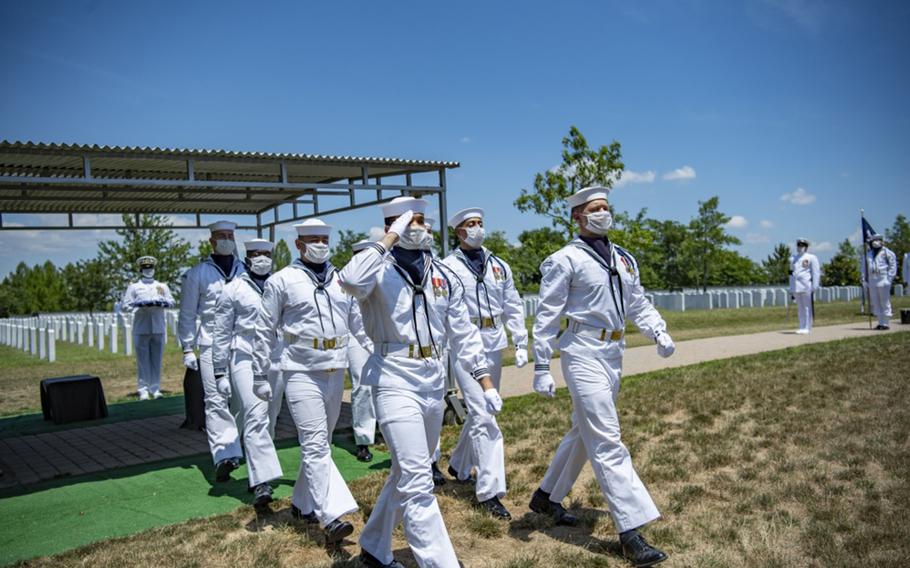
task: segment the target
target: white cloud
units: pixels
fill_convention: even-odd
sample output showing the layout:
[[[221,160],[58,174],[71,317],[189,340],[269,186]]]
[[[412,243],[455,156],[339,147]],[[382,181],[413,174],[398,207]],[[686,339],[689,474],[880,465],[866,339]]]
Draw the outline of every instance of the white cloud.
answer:
[[[662,179],[669,181],[688,180],[696,178],[696,171],[691,166],[685,165],[680,168],[675,169],[662,175]]]
[[[810,193],[802,187],[799,187],[792,192],[781,195],[780,200],[786,202],[801,206],[810,204],[816,201],[816,195]]]
[[[856,229],[848,238],[851,243],[856,244],[861,244],[862,229]]]
[[[461,138],[460,141],[463,144],[469,144],[472,140],[470,137],[466,136],[465,136]]]
[[[757,244],[770,242],[768,236],[763,234],[757,233],[749,233],[744,237],[744,241],[748,244]]]
[[[726,224],[729,227],[735,229],[741,229],[747,227],[749,224],[748,220],[744,217],[740,215],[733,215],[730,219]]]
[[[812,245],[812,249],[816,252],[828,252],[834,250],[834,244],[828,241],[823,241],[816,244]]]
[[[638,172],[630,170],[624,170],[620,179],[614,181],[614,187],[621,187],[630,184],[653,183],[656,178],[656,172],[652,171]]]
[[[762,228],[766,228],[767,229],[772,228],[774,227],[774,223],[772,221],[768,220],[761,220],[759,223]]]

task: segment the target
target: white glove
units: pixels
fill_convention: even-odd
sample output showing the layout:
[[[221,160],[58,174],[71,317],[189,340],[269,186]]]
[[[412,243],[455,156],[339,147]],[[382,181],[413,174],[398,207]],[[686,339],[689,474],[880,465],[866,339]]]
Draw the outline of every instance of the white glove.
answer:
[[[224,376],[216,377],[216,386],[217,390],[222,396],[226,398],[230,398],[232,391],[230,381],[227,376],[222,375]]]
[[[189,351],[184,353],[183,358],[183,363],[186,368],[194,370],[198,370],[198,359],[193,351]]]
[[[394,221],[390,227],[388,233],[395,233],[400,238],[404,233],[404,232],[410,225],[414,215],[413,211],[408,210]]]
[[[533,383],[533,389],[539,394],[551,398],[555,397],[555,382],[550,372],[542,370],[536,370],[535,373]]]
[[[527,364],[529,360],[528,355],[527,349],[522,349],[516,348],[515,355],[516,367],[521,368]]]
[[[485,400],[487,412],[492,415],[497,415],[502,410],[503,402],[499,394],[495,388],[485,390],[483,394]]]
[[[272,397],[272,390],[266,376],[255,376],[253,383],[253,393],[260,399],[264,401],[271,401]]]
[[[664,358],[670,357],[675,351],[675,345],[672,339],[668,333],[662,332],[656,337],[657,347],[657,351],[660,356]]]

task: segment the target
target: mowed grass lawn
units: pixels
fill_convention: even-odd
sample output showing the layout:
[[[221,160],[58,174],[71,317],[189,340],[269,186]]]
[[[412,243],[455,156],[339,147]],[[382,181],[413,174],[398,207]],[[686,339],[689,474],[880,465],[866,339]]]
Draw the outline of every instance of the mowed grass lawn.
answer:
[[[637,468],[665,517],[645,530],[648,538],[671,554],[666,566],[715,567],[891,567],[906,566],[910,551],[910,396],[906,366],[910,332],[812,345],[640,375],[624,381],[618,403],[625,439]],[[562,434],[570,427],[571,401],[564,388],[553,401],[531,395],[509,399],[500,419],[506,442],[509,494],[504,500],[515,518],[510,524],[496,521],[473,508],[471,488],[450,482],[437,494],[454,545],[466,567],[626,567],[600,491],[587,466],[567,501],[582,523],[576,528],[554,527],[547,518],[531,513],[526,507]],[[287,499],[259,517],[249,506],[228,514],[147,531],[136,536],[102,542],[54,557],[32,560],[26,566],[357,566],[358,547],[352,538],[336,550],[325,550],[319,533],[291,519]],[[382,472],[353,482],[351,488],[364,511],[351,516],[358,534],[386,476]],[[400,529],[393,542],[397,557],[408,566],[415,566]],[[458,427],[444,428],[443,452],[448,455],[456,440]]]
[[[92,348],[61,342],[57,342],[57,361],[53,363],[44,362],[13,348],[0,345],[0,416],[40,411],[40,402],[38,384],[44,378],[86,373],[99,376],[102,380],[108,402],[135,399],[136,377],[135,358],[123,355],[123,340],[121,336],[120,345],[121,354],[115,355]],[[796,315],[792,310],[788,322],[785,307],[663,312],[674,341],[796,328]],[[162,388],[165,393],[182,393],[184,370],[181,352],[170,335],[163,360]],[[817,305],[816,325],[828,325],[853,322],[864,325],[868,318],[858,313],[858,302]],[[631,347],[653,343],[638,332],[630,321],[628,328],[627,345]],[[895,315],[901,307],[910,307],[910,297],[892,298]],[[513,351],[507,349],[502,360],[506,366],[514,364]],[[534,319],[528,318],[528,329],[532,327]]]

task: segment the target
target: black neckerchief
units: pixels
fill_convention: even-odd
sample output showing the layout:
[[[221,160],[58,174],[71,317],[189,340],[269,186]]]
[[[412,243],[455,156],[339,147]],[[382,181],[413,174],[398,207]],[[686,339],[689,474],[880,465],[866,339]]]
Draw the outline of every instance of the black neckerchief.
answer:
[[[411,283],[418,284],[422,284],[426,265],[425,258],[425,251],[421,250],[411,250],[395,246],[390,253],[395,259],[396,265],[405,270],[410,278]]]
[[[474,277],[476,281],[475,290],[475,298],[478,310],[479,328],[483,326],[483,317],[480,291],[482,287],[486,300],[488,313],[490,314],[490,319],[493,320],[493,313],[491,304],[485,279],[487,261],[492,258],[492,254],[488,256],[483,248],[466,250],[466,249],[460,248],[456,250],[455,255],[468,269]],[[496,328],[495,321],[492,327]]]
[[[423,342],[420,336],[417,321],[417,297],[422,298],[422,303],[429,336],[429,343],[438,355],[438,349],[433,336],[429,313],[429,309],[424,287],[432,269],[432,258],[429,251],[403,249],[399,247],[394,247],[391,252],[394,268],[412,291],[412,320],[419,350],[423,357]]]
[[[211,258],[215,264],[222,272],[226,279],[230,278],[235,259],[234,255],[217,255],[219,254],[211,254]]]
[[[475,273],[483,275],[485,273],[486,263],[486,256],[482,248],[474,249],[468,249],[460,248],[459,250],[464,256],[469,267],[472,268]]]
[[[325,328],[320,304],[318,300],[318,294],[321,293],[325,296],[328,304],[333,331],[337,336],[337,328],[334,319],[331,298],[326,289],[327,285],[331,283],[331,279],[335,269],[329,262],[318,265],[303,261],[298,258],[290,265],[301,270],[310,278],[315,287],[313,295],[313,300],[316,307],[323,335],[325,335]],[[321,267],[325,271],[321,278],[310,268],[310,266]]]
[[[302,264],[312,272],[319,280],[319,281],[325,283],[326,277],[330,263],[326,262],[318,263],[313,263],[306,260],[302,260]]]
[[[623,326],[625,325],[624,297],[622,279],[615,267],[613,253],[614,247],[606,237],[597,237],[592,240],[599,240],[604,246],[608,247],[609,255],[605,258],[594,248],[587,243],[588,237],[579,236],[579,239],[571,242],[570,244],[584,251],[603,268],[605,269],[610,286],[610,291],[614,306],[621,315]],[[613,281],[614,276],[617,279],[619,292],[619,301],[617,304]]]

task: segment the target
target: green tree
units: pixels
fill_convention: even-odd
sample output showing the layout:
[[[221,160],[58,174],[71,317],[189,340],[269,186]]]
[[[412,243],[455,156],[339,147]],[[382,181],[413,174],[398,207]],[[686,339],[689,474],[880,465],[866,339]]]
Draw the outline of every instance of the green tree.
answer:
[[[886,229],[885,235],[887,240],[887,246],[896,254],[898,266],[898,272],[894,282],[902,281],[902,265],[904,254],[910,252],[910,223],[903,214],[898,214],[891,229]]]
[[[67,264],[61,271],[67,299],[64,309],[75,311],[109,311],[115,298],[116,288],[113,282],[106,263],[96,258]]]
[[[733,250],[721,249],[716,252],[714,263],[710,272],[708,284],[714,286],[743,286],[763,283],[766,276],[761,266],[750,259]]]
[[[521,293],[536,293],[539,289],[541,278],[540,265],[547,257],[561,248],[566,244],[567,240],[562,233],[548,227],[545,227],[522,232],[518,237],[520,245],[515,248],[510,259],[506,259],[511,265],[516,286]]]
[[[779,243],[772,252],[761,264],[767,278],[766,281],[769,284],[788,284],[789,280],[790,260],[791,252],[789,246],[784,243]]]
[[[122,218],[125,226],[115,231],[121,240],[109,240],[99,243],[99,259],[106,264],[113,285],[118,294],[123,292],[131,281],[138,277],[137,259],[142,256],[149,255],[157,259],[155,278],[168,284],[172,290],[179,290],[179,279],[181,272],[190,262],[190,244],[180,238],[172,228],[170,222],[162,215],[142,214],[138,220],[132,215],[123,214]]]
[[[38,312],[54,312],[63,310],[66,297],[66,290],[59,271],[51,261],[47,261],[43,264],[30,267],[23,262],[19,263],[14,271],[4,278],[2,287],[8,291],[3,295],[8,299],[9,303],[5,308],[10,315],[26,315]]]
[[[197,248],[195,256],[191,258],[189,264],[195,265],[208,259],[214,252],[210,242],[208,239],[203,239],[197,243]]]
[[[828,262],[822,266],[821,284],[824,286],[854,286],[860,284],[860,274],[858,265],[859,251],[850,242],[848,238],[840,243],[838,251]]]
[[[658,238],[649,219],[646,218],[647,209],[642,209],[634,217],[622,211],[614,215],[614,229],[608,234],[611,241],[629,251],[638,261],[641,283],[645,288],[656,288],[661,287],[661,279],[657,271],[660,261],[661,254],[656,245]]]
[[[331,256],[330,261],[336,268],[341,269],[348,263],[353,256],[352,245],[361,240],[368,238],[368,233],[342,229],[339,233],[335,246],[331,248]]]
[[[655,236],[654,247],[657,257],[654,267],[658,277],[657,287],[669,290],[680,290],[691,284],[691,278],[688,271],[684,251],[684,246],[690,235],[687,226],[676,221],[668,220],[664,221],[648,220],[649,225]]]
[[[508,241],[504,231],[493,231],[486,236],[483,246],[495,255],[501,258],[510,264],[513,256],[514,248]]]
[[[696,285],[702,287],[704,292],[711,281],[712,267],[716,267],[721,259],[721,252],[726,244],[741,244],[739,239],[727,233],[724,227],[730,218],[719,210],[719,198],[715,196],[699,204],[698,215],[691,220],[689,224],[690,237],[686,242],[684,247],[687,259],[691,268],[690,273]]]
[[[590,148],[587,141],[578,128],[571,126],[567,137],[563,138],[562,163],[557,167],[535,175],[533,190],[522,189],[519,197],[514,201],[514,205],[522,212],[529,211],[549,217],[553,227],[562,231],[565,239],[570,239],[575,228],[565,199],[585,186],[598,185],[610,187],[620,178],[625,166],[621,160],[621,144],[615,140],[608,146],[601,146],[596,151]]]
[[[276,272],[289,265],[293,259],[289,248],[284,239],[278,239],[278,240],[274,247],[272,256],[273,262],[273,272]]]

